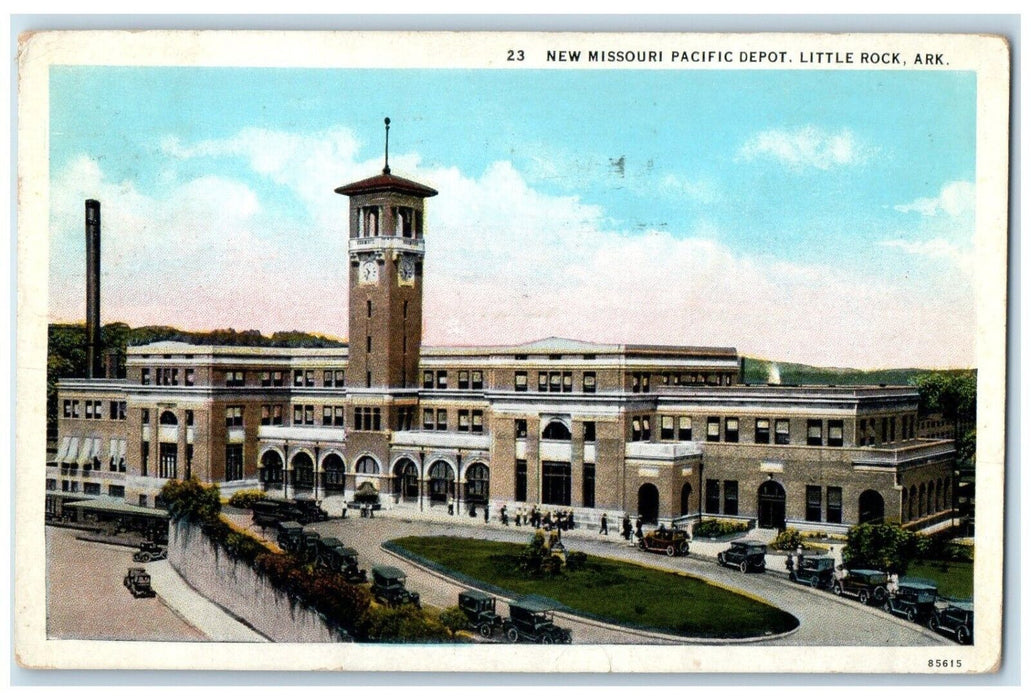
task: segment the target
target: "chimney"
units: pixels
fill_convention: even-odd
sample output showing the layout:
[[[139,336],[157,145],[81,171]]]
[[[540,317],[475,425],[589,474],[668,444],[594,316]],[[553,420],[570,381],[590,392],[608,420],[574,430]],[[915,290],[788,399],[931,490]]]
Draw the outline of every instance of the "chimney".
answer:
[[[104,376],[101,337],[100,312],[100,276],[101,242],[100,201],[90,199],[85,201],[85,225],[87,260],[86,265],[87,291],[86,308],[87,378],[100,378]]]

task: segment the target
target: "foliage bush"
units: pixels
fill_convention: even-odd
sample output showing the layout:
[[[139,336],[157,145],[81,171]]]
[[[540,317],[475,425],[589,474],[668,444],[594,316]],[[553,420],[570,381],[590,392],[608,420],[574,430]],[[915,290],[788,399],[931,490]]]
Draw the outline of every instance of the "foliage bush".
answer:
[[[896,524],[872,524],[866,523],[849,528],[848,543],[843,552],[845,564],[852,567],[863,566],[904,574],[912,561],[936,561],[973,562],[973,547],[954,543],[947,533],[926,536],[909,531]]]
[[[401,642],[444,642],[452,640],[452,635],[448,628],[441,622],[438,616],[431,617],[413,605],[408,604],[396,607],[370,607],[361,618],[358,626],[359,638],[369,641],[394,643]]]
[[[264,500],[265,494],[263,491],[255,489],[237,491],[228,499],[228,505],[237,508],[246,509],[250,509],[256,501]]]
[[[468,624],[469,620],[465,613],[457,606],[453,606],[439,612],[439,620],[442,625],[448,629],[452,636],[461,631],[468,629]]]
[[[185,520],[195,523],[210,523],[216,521],[221,511],[221,501],[219,489],[217,485],[201,483],[195,476],[187,480],[170,480],[162,487],[159,496],[167,505],[171,517],[176,520]]]
[[[747,522],[712,519],[707,519],[695,524],[693,531],[693,537],[719,537],[748,531],[749,529]]]
[[[566,560],[566,568],[570,571],[575,571],[583,568],[587,561],[587,557],[586,553],[578,551],[572,551],[567,553]]]
[[[780,551],[792,551],[797,549],[802,546],[802,535],[798,530],[791,528],[787,528],[778,534],[771,544],[773,548]]]

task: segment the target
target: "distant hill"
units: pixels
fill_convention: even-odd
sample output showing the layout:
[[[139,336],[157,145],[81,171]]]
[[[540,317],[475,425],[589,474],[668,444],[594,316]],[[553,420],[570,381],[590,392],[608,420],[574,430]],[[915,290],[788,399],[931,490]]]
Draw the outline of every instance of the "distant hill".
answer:
[[[745,358],[744,382],[750,384],[780,383],[784,384],[859,385],[878,385],[882,384],[908,386],[915,385],[917,377],[937,370],[914,368],[899,368],[868,370],[822,367],[752,358]],[[968,370],[948,370],[944,372],[961,374],[970,372]]]

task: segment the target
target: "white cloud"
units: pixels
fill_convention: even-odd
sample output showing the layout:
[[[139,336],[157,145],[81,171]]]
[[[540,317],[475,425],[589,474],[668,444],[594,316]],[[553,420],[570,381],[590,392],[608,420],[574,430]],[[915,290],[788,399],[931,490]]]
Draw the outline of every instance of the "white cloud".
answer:
[[[915,212],[927,217],[933,217],[943,213],[946,217],[956,218],[966,215],[973,215],[976,191],[974,183],[967,181],[954,181],[945,184],[937,197],[925,198],[920,198],[908,203],[897,205],[893,208],[899,212],[908,213]]]
[[[747,140],[738,151],[738,158],[745,160],[773,159],[795,170],[810,168],[826,170],[836,167],[860,164],[866,161],[871,153],[871,149],[860,142],[849,129],[832,132],[813,126],[806,126],[794,130],[772,129],[759,132]]]
[[[704,229],[631,235],[609,228],[606,212],[573,196],[552,196],[536,191],[510,162],[495,161],[477,178],[452,168],[426,169],[417,155],[401,153],[390,158],[394,173],[433,185],[441,194],[428,201],[424,337],[426,344],[494,344],[558,335],[608,342],[733,345],[746,354],[839,366],[966,365],[972,360],[973,328],[966,298],[946,299],[906,286],[905,281],[851,277],[833,269],[789,263],[734,251],[714,240],[719,233]],[[357,162],[355,145],[346,130],[298,136],[249,130],[225,140],[190,145],[166,141],[165,150],[177,158],[239,156],[306,206],[308,212],[285,220],[260,203],[249,185],[214,175],[180,184],[165,183],[159,194],[144,195],[130,183],[109,183],[97,163],[81,159],[57,176],[53,184],[52,313],[56,318],[82,318],[82,200],[93,196],[104,202],[104,318],[134,323],[164,323],[196,328],[300,329],[345,336],[347,331],[346,199],[332,193],[333,187],[378,172],[381,162]]]

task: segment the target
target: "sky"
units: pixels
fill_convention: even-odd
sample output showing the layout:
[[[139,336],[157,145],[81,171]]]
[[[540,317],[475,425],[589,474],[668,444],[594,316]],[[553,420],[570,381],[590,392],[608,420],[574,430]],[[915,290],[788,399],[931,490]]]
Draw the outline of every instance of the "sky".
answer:
[[[50,320],[81,321],[85,315],[84,199],[102,201],[102,321],[212,329],[300,330],[347,337],[347,200],[332,189],[379,173],[383,166],[383,117],[390,116],[390,169],[441,192],[427,201],[423,343],[430,345],[517,343],[554,335],[598,342],[733,346],[748,356],[839,367],[973,367],[975,330],[973,267],[976,84],[973,72],[902,71],[373,70],[60,66],[50,70]]]

